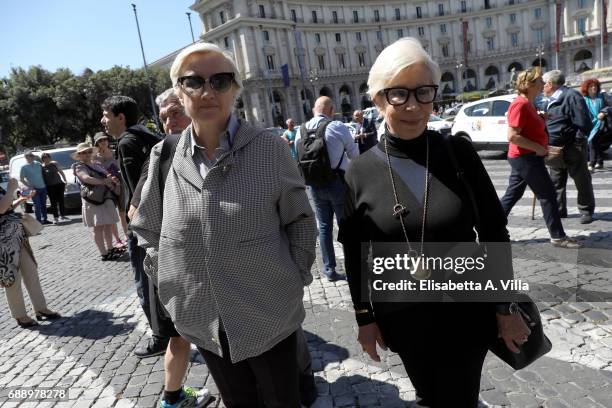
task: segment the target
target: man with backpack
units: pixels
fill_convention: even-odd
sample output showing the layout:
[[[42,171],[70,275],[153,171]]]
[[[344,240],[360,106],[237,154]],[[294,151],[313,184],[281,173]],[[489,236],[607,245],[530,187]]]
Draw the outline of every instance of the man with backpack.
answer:
[[[160,138],[149,131],[145,126],[137,124],[138,116],[138,107],[135,100],[126,96],[111,96],[102,103],[103,116],[101,122],[108,134],[118,140],[116,156],[120,169],[125,202],[119,204],[128,212],[131,201],[142,172],[143,165],[148,158],[151,148],[161,140]],[[134,353],[137,357],[142,358],[164,354],[169,341],[169,334],[165,333],[163,321],[166,317],[154,312],[159,309],[150,305],[156,300],[150,298],[148,277],[144,272],[143,263],[146,253],[144,249],[138,246],[137,237],[130,231],[128,235],[128,249],[131,263],[135,276],[136,289],[142,307],[152,330],[153,334],[147,345],[136,349]]]
[[[336,272],[336,262],[333,241],[333,217],[335,213],[337,221],[341,218],[343,212],[345,188],[343,174],[348,166],[349,160],[359,155],[359,149],[346,125],[339,121],[332,121],[333,113],[333,103],[329,97],[321,96],[315,102],[313,109],[314,117],[299,128],[296,138],[298,157],[298,163],[306,184],[310,187],[311,194],[315,207],[315,213],[319,228],[319,238],[324,266],[324,274],[330,282],[346,278]]]

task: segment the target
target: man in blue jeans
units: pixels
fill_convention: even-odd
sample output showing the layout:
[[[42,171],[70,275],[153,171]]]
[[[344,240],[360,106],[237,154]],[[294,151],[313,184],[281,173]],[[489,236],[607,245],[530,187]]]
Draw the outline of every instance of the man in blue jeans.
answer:
[[[310,191],[315,207],[315,213],[319,229],[319,238],[324,266],[323,272],[329,281],[345,279],[345,275],[336,273],[336,262],[333,241],[333,217],[335,213],[337,221],[343,213],[345,188],[343,177],[339,176],[326,185],[321,187],[310,186]],[[351,135],[348,127],[339,121],[330,121],[325,131],[325,141],[331,169],[337,169],[340,174],[344,174],[349,164],[349,159],[359,156],[359,147]],[[328,97],[322,96],[317,99],[313,108],[314,117],[305,124],[307,130],[316,129],[324,122],[332,119],[334,112],[332,100]],[[296,145],[301,136],[299,129],[296,136]]]
[[[20,181],[29,188],[34,190],[35,194],[32,199],[33,201],[36,219],[42,224],[52,224],[47,218],[47,211],[46,207],[47,191],[43,176],[42,167],[39,161],[35,161],[35,155],[29,150],[25,152],[24,157],[26,158],[27,164],[22,167],[20,171]]]

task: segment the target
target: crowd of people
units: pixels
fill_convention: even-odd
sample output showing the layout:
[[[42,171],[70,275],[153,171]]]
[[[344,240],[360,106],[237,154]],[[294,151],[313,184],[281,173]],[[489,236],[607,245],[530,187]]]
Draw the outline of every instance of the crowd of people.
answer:
[[[212,43],[197,43],[180,51],[169,70],[173,86],[156,98],[165,135],[161,138],[139,123],[137,101],[127,96],[111,96],[101,105],[103,131],[76,147],[74,171],[82,188],[82,215],[103,261],[116,259],[127,246],[139,299],[153,336],[133,353],[140,359],[164,354],[165,380],[161,408],[202,406],[212,399],[208,391],[182,386],[189,362],[191,342],[198,347],[227,407],[252,407],[260,403],[269,408],[309,406],[318,398],[308,348],[301,326],[304,318],[303,287],[311,283],[317,230],[323,264],[322,275],[331,281],[347,278],[355,311],[359,343],[370,357],[379,362],[378,347],[398,352],[422,405],[432,407],[477,407],[481,368],[489,346],[499,335],[512,352],[529,340],[530,330],[507,302],[459,305],[428,303],[392,304],[376,302],[364,298],[363,243],[400,242],[423,247],[424,242],[510,242],[506,218],[528,185],[540,200],[553,247],[575,249],[584,245],[564,233],[561,219],[567,216],[566,184],[568,174],[576,183],[582,223],[592,222],[595,204],[590,172],[603,167],[603,156],[597,145],[604,125],[606,100],[599,96],[599,83],[591,81],[579,93],[565,86],[562,72],[529,69],[516,77],[518,95],[508,111],[510,179],[508,189],[501,202],[481,161],[468,140],[448,138],[427,128],[440,81],[440,69],[415,38],[402,38],[384,49],[373,64],[368,77],[369,95],[384,119],[382,131],[360,111],[353,112],[353,133],[341,121],[334,121],[334,101],[323,95],[314,102],[312,119],[297,127],[291,118],[281,138],[236,116],[232,109],[244,85],[233,57]],[[9,181],[9,191],[0,191],[0,222],[20,231],[12,237],[1,236],[22,255],[10,263],[17,280],[3,279],[12,314],[23,328],[34,322],[26,314],[18,278],[22,275],[38,318],[59,318],[59,314],[47,309],[27,237],[12,208],[26,198],[12,201],[17,181]],[[65,218],[63,199],[66,177],[47,154],[38,165],[30,151],[20,181],[32,188],[37,220],[47,224],[46,195],[50,197],[55,221]],[[339,271],[334,250],[334,215],[340,228],[338,239],[344,247],[346,275]],[[537,112],[533,102],[542,89],[549,98],[547,112]],[[546,164],[552,145],[563,151],[558,163]],[[451,348],[444,345],[448,331],[462,334]],[[116,153],[109,148],[109,138],[117,140]],[[476,211],[471,194],[480,198]]]

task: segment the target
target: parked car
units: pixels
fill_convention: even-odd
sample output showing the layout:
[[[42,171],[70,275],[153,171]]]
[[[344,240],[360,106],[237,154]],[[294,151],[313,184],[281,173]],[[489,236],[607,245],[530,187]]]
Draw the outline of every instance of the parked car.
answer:
[[[464,104],[458,104],[458,105],[448,108],[443,112],[443,116],[445,117],[456,116],[463,105]]]
[[[42,153],[49,153],[53,161],[57,162],[60,168],[66,176],[68,182],[65,189],[64,198],[65,205],[68,210],[80,210],[81,206],[80,189],[72,170],[71,167],[74,162],[70,155],[76,151],[76,147],[58,147],[38,149],[31,150],[39,161]],[[21,169],[27,162],[23,154],[18,154],[10,159],[9,166],[9,175],[19,180]],[[25,212],[32,212],[33,204],[30,200],[25,203]],[[20,182],[20,189],[23,194],[28,194],[29,189]]]
[[[508,150],[507,129],[507,120],[506,115],[511,102],[515,99],[517,94],[492,97],[463,105],[454,120],[451,132],[453,136],[459,136],[469,139],[477,150]]]
[[[450,133],[453,125],[453,122],[443,119],[437,116],[432,114],[429,119],[427,126],[428,129],[437,131],[443,134]]]
[[[3,171],[0,171],[0,187],[6,191],[7,189],[9,177],[9,171],[7,170]]]

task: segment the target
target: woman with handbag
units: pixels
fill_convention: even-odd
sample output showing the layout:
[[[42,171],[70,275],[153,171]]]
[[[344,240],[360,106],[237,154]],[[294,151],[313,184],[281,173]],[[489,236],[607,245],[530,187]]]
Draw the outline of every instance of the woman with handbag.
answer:
[[[116,206],[116,201],[119,194],[120,185],[118,180],[107,172],[102,166],[92,161],[94,149],[89,143],[80,143],[71,157],[77,162],[73,164],[73,170],[81,186],[82,210],[83,223],[87,227],[92,227],[95,242],[100,254],[100,259],[104,261],[117,259],[122,252],[114,248],[112,240],[112,226],[119,222]]]
[[[26,196],[13,200],[14,195],[18,187],[17,179],[10,178],[6,191],[0,187],[0,286],[4,287],[7,300],[12,317],[16,319],[18,325],[23,328],[29,328],[37,325],[36,321],[29,317],[26,310],[21,284],[23,282],[32,302],[37,320],[47,319],[52,320],[60,318],[59,314],[47,308],[46,301],[40,283],[37,267],[30,244],[21,220],[21,216],[13,211],[15,207],[30,198]]]
[[[58,163],[52,160],[51,155],[46,152],[41,155],[43,177],[47,190],[48,195],[51,203],[51,207],[54,218],[53,223],[57,225],[60,221],[69,221],[69,219],[65,216],[64,193],[67,182],[64,172],[58,167]]]
[[[544,86],[541,72],[539,68],[531,68],[519,74],[515,83],[518,95],[509,107],[507,116],[508,122],[508,138],[509,144],[508,159],[511,169],[508,188],[500,201],[507,217],[515,204],[522,198],[527,185],[531,188],[540,202],[546,224],[551,237],[550,242],[555,247],[574,249],[581,248],[582,244],[566,235],[560,217],[554,185],[545,164],[545,157],[553,153],[549,150],[545,122],[536,109],[534,103],[536,96],[540,94]]]
[[[489,347],[499,335],[513,351],[527,341],[530,331],[520,317],[507,313],[507,303],[447,303],[432,301],[415,301],[411,293],[385,293],[394,299],[375,298],[376,282],[388,274],[378,275],[367,264],[371,252],[372,259],[392,246],[393,255],[414,257],[432,244],[490,242],[496,242],[508,252],[509,236],[506,226],[507,221],[490,178],[470,142],[462,138],[446,138],[438,132],[428,130],[427,126],[440,80],[440,69],[415,38],[402,38],[389,46],[380,53],[369,73],[368,92],[385,121],[384,133],[378,144],[351,162],[346,174],[346,200],[338,238],[344,247],[346,271],[358,327],[358,340],[363,350],[375,361],[381,361],[376,346],[398,353],[420,400],[419,404],[432,408],[461,407],[477,407],[482,366]],[[426,278],[432,273],[421,267],[415,277]],[[474,211],[472,196],[478,197],[478,213]],[[507,269],[511,259],[507,254],[501,261]],[[411,280],[410,274],[404,274],[401,279]]]
[[[597,169],[603,169],[603,163],[604,153],[600,141],[601,133],[604,127],[603,122],[607,115],[602,111],[607,105],[605,96],[601,91],[601,84],[597,79],[591,78],[583,82],[580,89],[588,108],[593,127],[588,137],[589,151],[589,158],[588,167],[589,171],[593,172]]]

